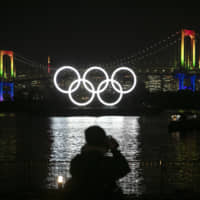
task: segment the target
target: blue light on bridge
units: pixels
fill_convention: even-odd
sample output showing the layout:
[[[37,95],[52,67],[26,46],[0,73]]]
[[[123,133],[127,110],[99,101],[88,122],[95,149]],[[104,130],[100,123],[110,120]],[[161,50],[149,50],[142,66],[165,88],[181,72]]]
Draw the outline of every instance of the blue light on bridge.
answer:
[[[174,77],[179,79],[179,90],[184,90],[188,89],[193,91],[194,93],[195,91],[195,87],[196,75],[187,76],[183,73],[179,73],[175,75],[176,76]],[[189,86],[185,86],[184,84],[184,80],[187,79],[190,78],[191,85]]]
[[[10,97],[11,101],[14,101],[14,83],[6,82],[0,82],[0,102],[4,101],[4,94],[8,94]],[[7,87],[7,90],[4,90],[4,87]]]
[[[190,77],[191,79],[191,84],[192,88],[191,88],[194,93],[195,91],[195,87],[196,75],[194,75]]]
[[[3,82],[0,82],[0,102],[4,101],[3,100]]]
[[[181,73],[179,73],[175,75],[176,76],[174,77],[179,79],[179,90],[184,90],[185,88],[184,87],[184,83],[185,75]]]

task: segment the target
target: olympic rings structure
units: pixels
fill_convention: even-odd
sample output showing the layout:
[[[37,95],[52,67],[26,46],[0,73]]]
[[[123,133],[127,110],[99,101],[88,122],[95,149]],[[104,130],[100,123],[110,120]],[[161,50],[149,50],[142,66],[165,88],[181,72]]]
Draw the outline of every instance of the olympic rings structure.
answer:
[[[108,73],[102,68],[98,66],[93,66],[87,69],[84,73],[82,77],[81,76],[79,72],[74,67],[70,66],[63,66],[58,69],[55,73],[53,79],[54,84],[57,90],[61,92],[61,93],[68,94],[70,101],[74,104],[78,106],[85,106],[89,105],[94,99],[96,95],[98,99],[103,105],[108,106],[113,106],[118,104],[121,100],[124,94],[127,94],[133,91],[136,86],[137,80],[136,74],[135,74],[133,70],[129,68],[124,66],[120,67],[113,71],[111,76],[109,77]],[[65,90],[60,87],[57,82],[58,76],[61,72],[66,71],[64,70],[69,70],[73,72],[76,75],[77,79],[73,81],[72,82],[69,86],[68,90]],[[131,87],[127,90],[123,90],[123,89],[119,81],[115,80],[115,78],[116,74],[121,71],[127,71],[131,74],[133,79],[133,83]],[[85,102],[79,102],[74,99],[72,94],[77,91],[81,84],[82,83],[85,89],[90,93],[91,93],[91,97]],[[87,79],[87,75],[94,70],[95,70],[99,71],[103,73],[105,77],[105,80],[101,81],[97,87],[97,89],[96,89],[91,81]],[[113,102],[106,102],[101,96],[102,93],[107,89],[109,84],[111,84],[112,88],[119,94],[119,97]]]

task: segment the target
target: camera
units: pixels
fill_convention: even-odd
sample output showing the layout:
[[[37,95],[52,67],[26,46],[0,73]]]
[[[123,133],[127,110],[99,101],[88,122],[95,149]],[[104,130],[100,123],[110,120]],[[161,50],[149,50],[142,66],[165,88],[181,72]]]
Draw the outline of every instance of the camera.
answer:
[[[111,149],[116,149],[119,147],[119,143],[115,140],[117,139],[115,139],[110,135],[108,135],[107,138],[108,147]]]

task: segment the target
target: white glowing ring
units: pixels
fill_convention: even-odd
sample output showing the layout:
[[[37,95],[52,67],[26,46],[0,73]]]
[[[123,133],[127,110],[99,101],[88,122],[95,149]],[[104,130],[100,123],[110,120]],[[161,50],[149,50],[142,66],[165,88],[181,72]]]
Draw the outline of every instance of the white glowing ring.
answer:
[[[109,77],[106,71],[102,68],[97,66],[94,66],[89,68],[84,72],[83,77],[83,82],[84,86],[88,91],[92,93],[93,92],[97,93],[97,91],[91,91],[90,88],[89,89],[86,83],[85,83],[87,79],[86,78],[87,74],[93,70],[98,70],[102,72],[103,72],[104,76],[105,74],[106,79],[105,79],[106,81],[105,86],[99,91],[98,92],[100,93],[106,90],[107,87],[109,83]]]
[[[111,80],[112,87],[118,92],[120,93],[121,91],[117,88],[116,87],[114,83],[115,77],[116,73],[122,70],[123,70],[127,71],[131,73],[133,77],[133,84],[130,89],[129,89],[125,91],[122,90],[122,93],[125,94],[129,93],[134,90],[135,87],[137,82],[137,79],[135,74],[134,71],[127,67],[120,67],[118,68],[112,73]]]
[[[78,82],[79,82],[79,80],[76,80],[74,81],[70,84],[69,89],[70,92],[68,94],[70,101],[74,104],[78,106],[85,106],[90,104],[93,100],[95,96],[95,89],[93,85],[90,81],[86,80],[84,81],[88,82],[86,83],[89,84],[92,89],[91,92],[92,94],[89,100],[83,103],[78,102],[75,100],[74,99],[72,96],[72,92],[71,92],[74,85],[75,84]],[[84,82],[83,81],[81,78],[80,81],[80,82]]]
[[[61,92],[67,94],[68,94],[69,98],[73,104],[80,106],[85,106],[91,103],[93,100],[96,94],[99,101],[104,105],[109,106],[113,106],[117,104],[122,100],[123,94],[126,94],[130,92],[135,88],[137,81],[134,71],[127,67],[123,67],[117,68],[112,74],[110,79],[107,73],[103,68],[96,66],[91,67],[86,70],[83,75],[83,78],[81,78],[79,72],[74,68],[70,66],[63,66],[57,70],[53,78],[55,87]],[[64,90],[58,85],[57,80],[58,74],[64,70],[72,70],[77,75],[77,79],[73,81],[70,85],[68,90]],[[129,90],[127,90],[123,91],[123,89],[121,85],[118,81],[114,79],[116,75],[117,71],[118,72],[122,70],[125,70],[131,73],[133,77],[133,84]],[[90,98],[87,102],[82,103],[75,101],[73,97],[72,98],[72,93],[76,91],[79,87],[81,83],[82,81],[85,88],[88,92],[92,93]],[[105,91],[110,81],[114,90],[119,93],[119,98],[114,102],[110,103],[106,102],[101,98],[100,94]],[[106,79],[100,82],[97,88],[98,89],[95,89],[93,84],[88,80],[86,78],[87,74],[93,70],[98,70],[104,73]],[[75,83],[77,85],[74,87]],[[102,85],[105,84],[104,86]]]
[[[104,82],[108,81],[106,80],[102,81],[99,85],[97,89],[97,97],[98,99],[103,105],[108,106],[113,106],[119,103],[121,100],[123,96],[122,86],[121,85],[118,81],[109,79],[109,82],[113,83],[112,82],[113,80],[114,84],[117,84],[120,90],[119,94],[119,98],[114,102],[110,103],[106,102],[101,98],[100,93],[101,92],[98,92],[103,84],[104,84]]]
[[[77,90],[80,85],[80,82],[81,78],[79,72],[74,68],[70,66],[64,66],[60,68],[56,71],[56,72],[54,76],[54,79],[53,79],[55,87],[62,93],[68,94]],[[69,93],[69,90],[63,90],[62,87],[61,89],[57,83],[57,77],[60,72],[64,70],[72,70],[77,75],[77,79],[76,79],[78,83],[77,83],[76,87],[74,87]]]

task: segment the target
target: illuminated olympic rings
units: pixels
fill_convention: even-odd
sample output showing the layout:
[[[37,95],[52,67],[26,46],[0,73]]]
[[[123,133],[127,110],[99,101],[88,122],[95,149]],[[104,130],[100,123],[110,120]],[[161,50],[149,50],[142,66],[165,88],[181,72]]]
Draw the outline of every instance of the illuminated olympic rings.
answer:
[[[117,104],[122,100],[123,94],[126,94],[132,92],[136,86],[137,80],[136,76],[133,70],[127,67],[120,67],[113,71],[113,72],[110,79],[107,73],[103,68],[96,66],[91,67],[86,70],[81,78],[80,74],[74,67],[70,66],[63,66],[56,71],[53,78],[54,84],[58,91],[62,92],[60,93],[68,94],[70,101],[74,104],[78,106],[84,106],[88,105],[92,102],[95,97],[96,94],[98,99],[103,105],[108,106],[113,106]],[[57,78],[60,73],[61,72],[65,70],[70,70],[75,73],[75,74],[78,78],[72,82],[69,87],[68,90],[61,89],[57,82]],[[123,90],[123,89],[120,83],[116,80],[115,79],[116,74],[120,71],[123,71],[121,70],[127,71],[131,74],[133,79],[133,83],[129,90]],[[72,93],[76,92],[76,91],[79,87],[82,81],[83,85],[88,92],[91,93],[91,97],[85,102],[78,102],[73,98]],[[102,93],[106,90],[110,82],[114,90],[118,93],[119,93],[119,96],[116,101],[112,102],[107,102],[102,99],[101,94]],[[87,79],[87,74],[94,70],[95,70],[99,71],[103,73],[105,77],[105,80],[101,81],[98,86],[96,90],[93,85],[92,82]]]

